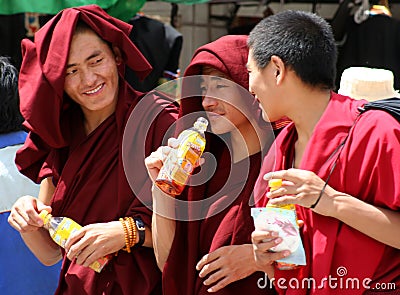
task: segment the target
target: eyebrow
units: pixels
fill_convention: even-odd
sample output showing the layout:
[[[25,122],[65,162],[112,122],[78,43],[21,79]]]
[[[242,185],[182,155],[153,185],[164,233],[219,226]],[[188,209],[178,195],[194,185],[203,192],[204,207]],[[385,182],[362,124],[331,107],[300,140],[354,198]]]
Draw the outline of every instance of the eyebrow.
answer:
[[[90,59],[94,58],[98,56],[102,53],[100,50],[95,50],[92,54],[85,59],[85,62],[90,60]],[[67,65],[67,69],[78,65],[75,63],[73,64],[69,64]]]
[[[221,81],[223,79],[228,79],[226,78],[225,78],[217,76],[211,76],[211,81]],[[204,81],[204,78],[201,78],[201,83],[205,82]]]

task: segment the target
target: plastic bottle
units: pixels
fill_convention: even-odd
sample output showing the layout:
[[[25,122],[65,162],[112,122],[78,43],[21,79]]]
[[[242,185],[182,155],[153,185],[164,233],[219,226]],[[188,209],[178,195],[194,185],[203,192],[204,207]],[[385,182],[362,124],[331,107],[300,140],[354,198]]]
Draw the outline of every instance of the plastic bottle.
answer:
[[[270,192],[274,191],[278,189],[282,186],[282,179],[270,179],[268,183],[269,189]],[[296,208],[294,204],[281,205],[281,206],[267,204],[267,206],[272,207],[277,207],[290,210],[296,210]]]
[[[278,189],[282,186],[282,179],[270,179],[268,183],[269,189],[270,192],[274,191]],[[292,264],[278,261],[277,264],[277,268],[281,270],[288,270],[297,268],[299,266],[296,264]],[[294,204],[290,204],[278,206],[278,205],[267,204],[267,207],[272,207],[290,210],[294,211],[294,212],[296,216],[296,222],[297,220],[296,208]]]
[[[44,223],[44,228],[48,230],[51,237],[57,244],[64,248],[65,248],[65,244],[70,235],[74,232],[82,228],[83,227],[71,219],[67,217],[53,217],[47,210],[43,210],[38,214],[42,219]],[[107,256],[100,258],[88,266],[97,272],[101,272],[103,268],[108,262],[111,259],[112,255],[107,255]]]
[[[180,133],[177,139],[179,143],[177,150],[172,150],[167,157],[162,168],[161,168],[155,183],[161,190],[170,195],[179,195],[183,190],[198,160],[201,156],[204,150],[206,142],[204,133],[208,126],[208,122],[204,117],[199,117],[191,128],[185,130]]]

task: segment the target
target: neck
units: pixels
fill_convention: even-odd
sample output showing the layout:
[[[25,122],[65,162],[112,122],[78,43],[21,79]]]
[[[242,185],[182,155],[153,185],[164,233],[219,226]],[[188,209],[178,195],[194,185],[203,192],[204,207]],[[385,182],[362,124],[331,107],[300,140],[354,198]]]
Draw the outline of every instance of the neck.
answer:
[[[233,162],[236,163],[252,155],[257,153],[261,150],[261,146],[264,146],[266,143],[268,134],[268,130],[263,130],[255,123],[253,128],[252,124],[249,123],[236,130],[231,132],[231,138],[233,154]]]
[[[302,159],[303,153],[311,137],[318,122],[325,111],[330,99],[330,91],[309,91],[304,95],[296,96],[296,101],[293,106],[293,113],[288,116],[294,122],[298,137],[295,146],[295,160],[294,167],[299,167]]]
[[[104,121],[112,114],[115,112],[115,105],[106,108],[101,110],[102,111],[93,111],[86,109],[82,109],[84,116],[84,127],[86,135],[90,134],[92,132]]]

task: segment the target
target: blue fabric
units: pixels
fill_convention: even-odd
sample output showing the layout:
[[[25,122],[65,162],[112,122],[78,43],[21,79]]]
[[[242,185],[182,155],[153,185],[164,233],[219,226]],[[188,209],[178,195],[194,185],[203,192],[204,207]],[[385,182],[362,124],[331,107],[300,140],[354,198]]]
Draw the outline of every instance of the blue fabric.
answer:
[[[61,262],[53,266],[48,267],[41,264],[25,245],[19,233],[8,224],[7,220],[9,211],[0,213],[0,294],[5,295],[19,295],[23,294],[36,295],[49,295],[53,294],[57,286],[61,266]]]
[[[16,131],[18,132],[13,132],[4,134],[0,134],[0,149],[5,147],[15,145],[24,143],[27,136],[27,133],[23,131]]]

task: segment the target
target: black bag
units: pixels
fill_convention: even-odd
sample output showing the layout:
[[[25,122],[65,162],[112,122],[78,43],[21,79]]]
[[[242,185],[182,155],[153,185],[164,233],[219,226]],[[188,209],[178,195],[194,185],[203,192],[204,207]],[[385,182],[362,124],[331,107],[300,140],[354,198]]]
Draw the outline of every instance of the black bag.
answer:
[[[390,98],[386,99],[378,100],[377,101],[366,103],[363,107],[359,107],[358,110],[362,113],[369,110],[382,110],[387,112],[391,114],[396,120],[400,122],[400,99],[398,98]]]

